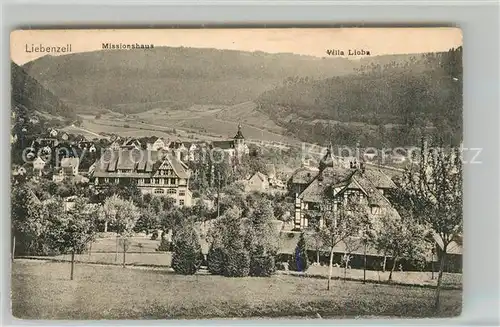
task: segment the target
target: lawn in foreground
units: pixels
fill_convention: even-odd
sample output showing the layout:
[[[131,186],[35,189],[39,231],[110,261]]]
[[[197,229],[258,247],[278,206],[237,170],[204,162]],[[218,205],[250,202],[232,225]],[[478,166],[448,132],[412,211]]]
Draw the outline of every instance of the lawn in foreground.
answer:
[[[439,313],[432,313],[434,290],[411,287],[364,284],[357,282],[333,281],[331,291],[326,291],[326,280],[279,275],[268,278],[229,278],[207,275],[181,276],[158,269],[138,269],[78,264],[75,271],[75,280],[69,281],[69,263],[59,263],[23,260],[17,260],[13,263],[12,276],[12,308],[14,317],[28,319],[160,319],[177,318],[181,319],[239,317],[315,317],[317,313],[323,317],[388,316],[411,317],[444,316],[458,315],[461,310],[461,290],[447,290],[442,292],[442,307]]]

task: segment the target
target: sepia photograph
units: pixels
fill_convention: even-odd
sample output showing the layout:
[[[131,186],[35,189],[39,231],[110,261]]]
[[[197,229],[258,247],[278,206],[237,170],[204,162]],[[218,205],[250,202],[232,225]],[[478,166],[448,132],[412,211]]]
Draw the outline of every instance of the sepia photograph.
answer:
[[[301,28],[230,28],[14,30],[10,36],[11,96],[10,152],[11,224],[11,311],[14,318],[32,320],[285,319],[420,318],[460,316],[462,308],[463,196],[463,166],[480,162],[480,149],[463,148],[463,102],[462,31],[453,27],[341,28]]]

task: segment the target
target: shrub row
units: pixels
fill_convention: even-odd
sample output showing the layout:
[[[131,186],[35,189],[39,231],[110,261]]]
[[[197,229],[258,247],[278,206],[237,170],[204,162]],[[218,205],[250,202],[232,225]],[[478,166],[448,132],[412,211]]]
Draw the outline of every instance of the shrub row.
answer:
[[[207,256],[208,269],[211,274],[222,275],[228,277],[244,277],[248,276],[265,277],[271,276],[276,270],[274,257],[270,255],[251,255],[247,250],[227,250],[220,248],[211,247]]]

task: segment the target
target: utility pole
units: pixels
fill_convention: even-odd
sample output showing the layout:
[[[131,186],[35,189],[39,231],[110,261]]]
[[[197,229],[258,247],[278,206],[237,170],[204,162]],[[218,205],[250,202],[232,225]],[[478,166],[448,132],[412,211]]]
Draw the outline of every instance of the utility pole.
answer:
[[[364,244],[364,265],[363,280],[363,284],[367,283],[366,282],[366,277],[367,259],[367,253],[366,255],[367,249],[367,242],[366,238],[363,240]]]

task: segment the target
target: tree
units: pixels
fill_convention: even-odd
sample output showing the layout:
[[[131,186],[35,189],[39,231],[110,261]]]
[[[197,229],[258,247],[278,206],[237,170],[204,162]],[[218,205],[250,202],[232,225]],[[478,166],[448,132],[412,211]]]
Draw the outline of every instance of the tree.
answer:
[[[441,146],[432,148],[428,147],[426,142],[422,141],[418,165],[411,167],[407,169],[397,191],[396,199],[400,207],[404,209],[421,223],[425,223],[429,225],[440,248],[438,254],[440,258],[440,265],[436,291],[435,308],[439,309],[440,294],[443,271],[445,266],[448,247],[453,240],[460,236],[463,230],[463,211],[462,169],[461,154],[459,149],[445,148]]]
[[[324,195],[324,199],[323,218],[325,222],[325,226],[319,231],[324,245],[328,246],[330,250],[329,271],[327,290],[330,290],[330,283],[333,271],[333,258],[335,246],[346,239],[357,235],[362,228],[362,217],[356,212],[359,212],[358,206],[362,208],[362,204],[358,202],[354,199],[348,198],[346,206],[332,196],[333,190],[327,189]]]
[[[147,235],[154,230],[158,229],[159,223],[159,217],[157,213],[150,207],[145,207],[147,208],[141,208],[140,211],[140,216],[134,228],[134,231],[137,232],[145,231]]]
[[[64,219],[59,218],[62,225],[60,228],[53,228],[54,231],[51,236],[52,238],[52,242],[64,253],[71,252],[71,270],[70,279],[73,280],[74,272],[74,266],[75,254],[83,252],[88,244],[94,240],[96,231],[97,212],[94,206],[88,204],[87,199],[77,199],[74,207],[66,214],[63,215]]]
[[[39,200],[27,185],[23,184],[18,187],[13,187],[11,199],[11,211],[13,243],[12,254],[13,258],[16,253],[36,254],[37,242],[44,231],[44,226],[41,215],[42,211],[42,204]],[[16,244],[18,245],[16,249]]]
[[[308,269],[309,265],[309,261],[307,253],[306,240],[305,241],[304,233],[301,233],[294,253],[292,258],[292,262],[290,264],[291,269],[297,271],[305,272]]]
[[[123,250],[123,267],[125,267],[126,257],[126,252],[128,244],[128,239],[133,230],[140,215],[140,213],[138,209],[131,200],[125,200],[116,195],[114,195],[105,200],[103,207],[103,211],[107,222],[109,221],[114,228],[117,234],[121,237]]]
[[[217,219],[208,234],[208,240],[214,250],[219,249],[224,253],[223,257],[225,261],[225,265],[223,275],[230,277],[243,277],[248,275],[250,271],[250,257],[249,252],[245,245],[251,245],[253,240],[253,236],[249,237],[248,231],[243,224],[240,209],[235,206],[225,211],[221,217]]]
[[[273,224],[274,214],[272,204],[270,200],[261,197],[256,199],[251,210],[251,215],[246,227],[245,249],[249,249],[251,264],[250,274],[254,276],[270,276],[275,270],[274,256],[278,249],[278,235]]]
[[[402,257],[411,261],[420,260],[428,251],[428,243],[425,238],[427,234],[426,228],[417,222],[409,219],[404,219],[395,212],[391,212],[380,217],[381,225],[374,242],[377,250],[386,254],[392,257],[393,263],[388,280],[392,281],[393,273],[398,262]]]
[[[195,274],[201,263],[202,254],[198,236],[194,227],[194,221],[187,221],[176,233],[173,239],[173,244],[172,267],[176,273],[187,275]]]

